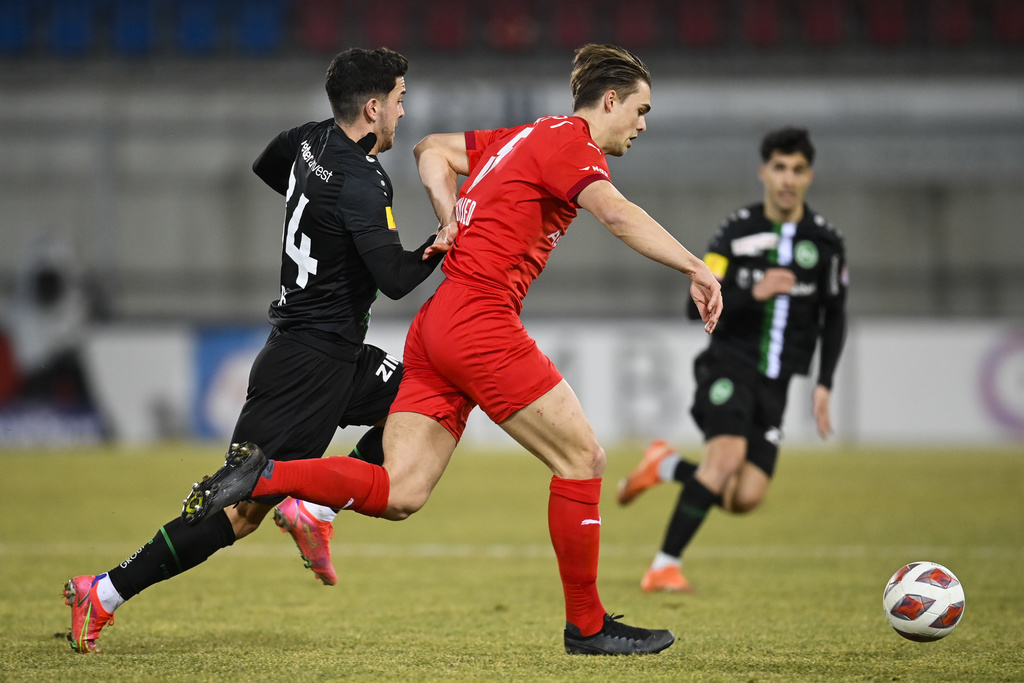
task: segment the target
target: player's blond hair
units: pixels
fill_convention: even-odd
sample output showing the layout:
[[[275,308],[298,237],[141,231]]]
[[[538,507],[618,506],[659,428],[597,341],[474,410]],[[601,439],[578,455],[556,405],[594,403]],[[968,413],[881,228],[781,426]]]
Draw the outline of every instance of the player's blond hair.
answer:
[[[641,81],[651,86],[651,75],[649,69],[636,55],[625,49],[614,45],[604,44],[588,44],[578,49],[575,54],[574,63],[570,81],[573,99],[574,111],[596,105],[608,90],[615,90],[621,98],[625,98],[636,92]]]

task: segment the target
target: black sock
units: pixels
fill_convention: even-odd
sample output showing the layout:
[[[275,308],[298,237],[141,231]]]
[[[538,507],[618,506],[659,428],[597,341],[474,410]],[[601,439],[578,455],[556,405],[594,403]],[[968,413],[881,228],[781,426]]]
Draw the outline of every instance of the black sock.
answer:
[[[350,454],[350,456],[369,463],[381,466],[383,465],[384,457],[382,442],[384,428],[375,426],[368,430],[361,438]]]
[[[662,547],[662,552],[673,557],[680,557],[683,551],[696,533],[706,517],[711,507],[715,504],[719,497],[694,478],[690,477],[686,482],[670,521]]]
[[[108,574],[114,587],[125,601],[151,585],[173,577],[200,564],[217,551],[234,543],[235,536],[231,523],[223,510],[194,526],[186,526],[179,517],[162,526],[154,538],[118,566],[110,570]]]
[[[693,475],[696,471],[699,464],[691,462],[680,457],[680,458],[674,470],[673,477],[674,481],[685,484]]]

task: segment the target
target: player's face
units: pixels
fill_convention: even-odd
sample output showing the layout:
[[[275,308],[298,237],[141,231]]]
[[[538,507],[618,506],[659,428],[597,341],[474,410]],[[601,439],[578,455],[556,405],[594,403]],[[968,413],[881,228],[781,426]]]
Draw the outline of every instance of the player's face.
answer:
[[[406,90],[404,77],[398,77],[394,88],[382,104],[381,114],[378,120],[378,153],[383,152],[393,147],[398,119],[404,117],[404,106],[403,101]]]
[[[764,165],[760,167],[759,176],[765,188],[765,203],[770,213],[789,215],[801,208],[807,191],[813,179],[813,170],[805,156],[801,153],[785,154],[775,151]]]
[[[641,132],[646,130],[645,116],[651,110],[651,96],[649,84],[639,80],[637,90],[624,99],[615,101],[612,112],[614,118],[610,129],[608,138],[602,148],[606,154],[614,156],[623,156]]]

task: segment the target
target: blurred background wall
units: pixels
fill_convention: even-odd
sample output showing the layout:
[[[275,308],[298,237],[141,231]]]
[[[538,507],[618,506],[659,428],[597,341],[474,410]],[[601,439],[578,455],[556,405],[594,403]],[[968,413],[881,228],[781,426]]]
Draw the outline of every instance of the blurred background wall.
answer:
[[[788,124],[808,126],[819,153],[809,203],[844,231],[851,276],[851,345],[842,368],[853,378],[837,397],[847,412],[846,439],[867,439],[858,422],[878,424],[866,387],[891,354],[885,339],[906,339],[906,324],[935,346],[934,360],[905,379],[924,397],[970,393],[969,403],[986,415],[984,391],[995,391],[1005,419],[980,420],[963,438],[1018,439],[1024,432],[1024,353],[1013,340],[1024,325],[1024,241],[1018,231],[1024,208],[1024,0],[533,0],[358,3],[347,0],[0,0],[0,296],[10,319],[20,276],[40,237],[61,241],[74,255],[72,268],[91,305],[85,364],[90,374],[117,343],[141,344],[140,369],[179,399],[156,396],[140,417],[115,419],[115,434],[144,436],[194,433],[193,397],[206,380],[195,378],[195,331],[227,325],[263,330],[267,305],[276,297],[283,202],[250,172],[251,162],[280,130],[329,115],[322,78],[332,55],[348,46],[388,45],[410,57],[406,111],[395,148],[381,158],[396,186],[395,214],[407,244],[417,243],[435,224],[415,172],[411,148],[426,133],[512,125],[572,109],[567,82],[574,48],[586,42],[613,42],[635,50],[652,68],[654,83],[649,128],[626,157],[610,161],[614,183],[695,252],[702,253],[716,226],[735,208],[760,199],[758,142],[767,129]],[[686,286],[677,274],[631,253],[587,215],[580,215],[531,292],[524,316],[529,324],[574,327],[613,322],[618,335],[649,324],[677,324],[685,309]],[[401,330],[434,287],[425,285],[401,302],[379,301],[373,323],[400,330],[392,351],[400,351]],[[684,362],[672,414],[663,417],[679,436],[697,438],[688,423],[687,367]],[[923,421],[908,435],[877,434],[877,439],[934,437],[957,416],[917,406]],[[950,336],[970,329],[987,331],[976,347],[955,354]],[[626,425],[614,436],[648,438],[662,422]],[[107,405],[132,392],[103,376]],[[181,358],[182,368],[161,375],[159,359]],[[985,370],[986,358],[1006,347],[997,370]],[[915,410],[913,392],[890,409]],[[943,380],[962,371],[970,376],[963,386]],[[907,353],[932,358],[911,340]],[[980,389],[987,371],[996,389]],[[185,347],[166,347],[177,333]],[[681,337],[699,334],[683,324]]]

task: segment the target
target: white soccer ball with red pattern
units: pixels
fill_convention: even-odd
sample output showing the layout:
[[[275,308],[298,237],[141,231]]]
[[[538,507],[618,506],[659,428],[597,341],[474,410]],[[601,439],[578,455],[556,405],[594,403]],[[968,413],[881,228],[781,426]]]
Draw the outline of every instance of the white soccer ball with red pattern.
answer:
[[[965,601],[964,590],[956,576],[947,568],[935,563],[922,561],[909,564],[898,570],[890,579],[883,594],[883,604],[888,622],[901,636],[910,640],[922,642],[934,641],[945,637],[957,626],[964,612]]]

